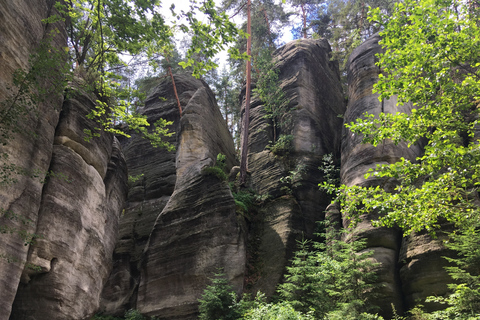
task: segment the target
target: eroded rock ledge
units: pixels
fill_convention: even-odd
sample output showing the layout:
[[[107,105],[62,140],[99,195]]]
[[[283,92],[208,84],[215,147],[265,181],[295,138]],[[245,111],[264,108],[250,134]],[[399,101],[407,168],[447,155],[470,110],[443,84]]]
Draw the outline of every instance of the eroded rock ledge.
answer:
[[[218,153],[226,154],[228,169],[235,164],[233,140],[221,115],[213,94],[204,82],[185,75],[176,75],[175,80],[183,111],[180,119],[170,80],[163,81],[148,98],[143,112],[151,122],[160,116],[174,122],[172,128],[177,133],[170,140],[177,148],[176,152],[167,152],[161,149],[155,149],[139,141],[139,136],[124,143],[127,162],[133,168],[130,174],[136,175],[143,174],[142,179],[131,186],[128,205],[122,218],[119,240],[115,253],[115,267],[104,293],[103,307],[106,312],[121,314],[127,309],[133,307],[146,314],[159,316],[163,319],[191,319],[198,311],[198,300],[213,273],[222,268],[238,291],[242,291],[245,260],[245,245],[235,211],[235,204],[228,184],[214,176],[205,174],[203,168],[214,165]]]

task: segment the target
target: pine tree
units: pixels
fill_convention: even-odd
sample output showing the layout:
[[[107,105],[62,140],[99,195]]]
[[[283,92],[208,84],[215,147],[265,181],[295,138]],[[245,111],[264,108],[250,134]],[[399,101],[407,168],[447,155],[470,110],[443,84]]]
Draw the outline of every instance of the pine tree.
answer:
[[[200,320],[234,320],[240,317],[238,310],[236,307],[236,295],[231,285],[229,285],[228,281],[225,277],[225,274],[221,272],[217,272],[211,280],[212,284],[207,286],[199,300],[200,304],[199,309],[200,314],[199,317]]]
[[[318,4],[320,4],[321,0],[291,0],[287,1],[294,7],[301,10],[297,14],[301,16],[302,21],[302,25],[301,29],[299,33],[305,40],[308,36],[308,30],[310,27],[311,16],[311,12],[316,8]],[[296,38],[300,38],[299,36]]]
[[[292,266],[287,268],[287,273],[284,283],[279,286],[279,294],[300,312],[307,312],[313,309],[316,319],[329,319],[347,310],[354,319],[364,313],[371,311],[372,307],[367,303],[367,299],[372,298],[373,294],[375,274],[373,269],[377,265],[368,259],[374,251],[365,251],[365,241],[348,234],[342,235],[349,237],[348,241],[340,240],[342,234],[327,225],[325,236],[326,242],[317,242],[303,241],[299,243],[299,248],[292,261]]]
[[[242,52],[246,51],[247,55],[250,56],[250,60],[246,61],[245,74],[246,85],[245,108],[243,123],[241,155],[240,170],[240,181],[243,185],[246,181],[247,168],[249,121],[250,105],[252,74],[252,66],[259,52],[264,48],[269,48],[271,53],[275,48],[275,41],[278,35],[275,31],[275,26],[279,21],[286,22],[286,17],[283,13],[283,9],[272,0],[259,0],[255,1],[247,0],[246,7],[246,25],[244,25],[247,34],[250,35],[245,42],[240,38],[235,47]],[[237,8],[235,15],[243,10],[245,6],[243,3],[238,3],[234,1],[223,1],[223,8],[228,9]],[[233,67],[240,73],[242,63],[238,63]]]

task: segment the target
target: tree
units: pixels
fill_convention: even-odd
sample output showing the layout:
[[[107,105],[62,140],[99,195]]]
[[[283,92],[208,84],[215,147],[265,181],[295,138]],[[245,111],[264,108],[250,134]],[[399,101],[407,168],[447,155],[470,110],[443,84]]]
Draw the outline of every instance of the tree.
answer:
[[[306,39],[307,38],[307,34],[309,22],[312,19],[309,16],[313,10],[317,7],[316,5],[320,3],[320,0],[289,0],[289,3],[294,7],[300,7],[301,11],[302,25],[301,32],[302,36]]]
[[[277,149],[281,152],[288,152],[291,145],[291,127],[293,120],[291,111],[288,107],[288,100],[283,90],[279,84],[278,77],[279,69],[275,67],[275,61],[270,51],[265,49],[259,55],[256,60],[257,64],[257,72],[255,76],[256,87],[253,91],[263,104],[264,117],[271,120],[272,124],[273,139],[268,147],[272,150]],[[279,141],[286,142],[281,147]]]
[[[245,106],[245,110],[243,123],[240,171],[240,181],[243,185],[246,180],[247,169],[248,143],[248,132],[250,112],[250,106],[252,74],[252,63],[255,63],[255,59],[264,48],[269,48],[270,52],[273,52],[275,48],[275,41],[278,35],[274,30],[274,23],[278,21],[282,22],[286,21],[282,7],[276,4],[271,0],[261,0],[255,1],[247,0],[245,5],[242,1],[239,5],[236,1],[229,1],[227,0],[223,2],[223,7],[227,10],[232,8],[238,6],[237,12],[233,15],[239,14],[246,6],[246,32],[248,35],[246,44],[239,38],[236,45],[237,50],[241,51],[245,50],[250,59],[246,61],[245,74],[246,83]],[[234,68],[240,69],[242,64],[237,64]]]
[[[217,272],[212,280],[212,284],[207,286],[204,291],[201,298],[199,300],[200,304],[199,309],[200,314],[199,317],[200,320],[234,320],[240,318],[240,315],[236,306],[236,295],[232,288],[228,283],[228,281],[225,277],[225,273]]]
[[[382,28],[368,19],[367,15],[370,8],[376,8],[387,16],[392,13],[394,4],[397,0],[373,0],[369,1],[361,0],[325,0],[316,5],[311,5],[307,7],[307,21],[314,32],[317,36],[326,38],[332,47],[333,54],[332,58],[339,61],[341,71],[344,84],[346,87],[346,66],[349,55],[359,44],[373,34],[379,31]]]
[[[350,239],[341,241],[342,234],[327,224],[326,227],[325,242],[319,242],[303,241],[299,242],[299,248],[292,261],[292,266],[287,268],[287,272],[284,283],[280,285],[278,291],[281,297],[287,301],[298,311],[306,313],[312,310],[316,319],[361,319],[370,317],[366,314],[373,309],[366,300],[373,297],[374,281],[376,277],[374,269],[377,265],[368,259],[374,251],[364,251],[366,240],[357,239],[351,234],[347,232],[343,235]]]
[[[239,80],[239,76],[231,69],[224,67],[213,81],[211,85],[217,97],[217,101],[220,107],[221,111],[225,118],[225,121],[234,139],[236,149],[239,150],[240,136],[240,105],[238,99],[239,94],[240,96],[241,84]]]
[[[396,143],[404,141],[411,145],[425,140],[424,155],[414,161],[404,160],[390,165],[380,165],[365,176],[374,176],[397,182],[394,192],[388,193],[380,187],[341,187],[337,194],[346,215],[353,217],[376,210],[382,215],[374,224],[389,226],[397,225],[403,228],[405,234],[425,229],[433,234],[443,220],[460,227],[478,219],[479,209],[477,203],[480,172],[480,151],[478,147],[478,109],[480,98],[480,52],[478,48],[480,43],[479,10],[466,3],[454,0],[407,0],[395,5],[394,13],[388,16],[381,13],[379,9],[373,10],[370,20],[380,22],[383,28],[381,45],[385,48],[385,53],[380,55],[378,65],[382,71],[375,89],[380,95],[380,99],[386,99],[393,95],[398,95],[399,103],[412,102],[414,107],[411,114],[400,113],[392,114],[368,115],[346,126],[353,132],[364,135],[364,142],[377,145],[387,138]]]
[[[480,263],[480,239],[479,226],[478,221],[460,231],[454,232],[449,234],[449,240],[445,242],[446,247],[457,252],[456,258],[444,257],[450,262],[450,266],[445,268],[454,282],[448,285],[450,291],[448,295],[444,296],[433,296],[427,297],[426,302],[432,302],[437,304],[444,305],[442,309],[429,312],[425,312],[422,306],[420,305],[409,311],[413,319],[430,320],[435,320],[440,319],[447,320],[470,320],[479,319],[480,315],[480,273],[478,267]]]
[[[265,320],[269,319],[284,320],[312,320],[314,319],[311,314],[304,314],[300,312],[295,310],[288,302],[272,303],[267,303],[263,301],[257,301],[255,306],[247,311],[245,315],[242,319],[249,320]]]
[[[240,183],[245,184],[246,180],[247,168],[248,146],[249,120],[250,114],[250,106],[251,84],[251,61],[248,59],[246,69],[246,92],[244,120],[242,140],[241,158],[240,169]],[[247,34],[249,35],[247,39],[247,54],[250,58],[251,54],[251,0],[248,0],[247,5]]]
[[[176,26],[167,25],[160,13],[160,0],[71,0],[64,4],[59,1],[55,5],[66,17],[71,46],[76,68],[86,70],[88,75],[96,72],[94,78],[95,84],[93,89],[100,93],[102,98],[97,100],[97,107],[89,116],[96,119],[102,126],[97,130],[127,135],[115,127],[117,120],[126,124],[130,130],[141,133],[156,146],[163,146],[172,149],[172,146],[160,138],[170,134],[166,128],[168,123],[161,119],[154,124],[154,129],[146,130],[150,125],[145,117],[131,112],[131,100],[118,98],[118,96],[130,96],[131,92],[126,92],[125,87],[116,85],[117,73],[108,71],[113,65],[116,69],[124,63],[119,55],[130,55],[144,61],[154,61],[161,57],[168,61],[174,49],[172,38]],[[192,35],[191,47],[187,50],[186,61],[181,62],[183,67],[191,67],[196,77],[217,66],[212,57],[242,33],[228,18],[225,13],[219,13],[215,8],[213,0],[208,0],[199,5],[192,0],[190,11],[181,13],[186,19],[188,23],[177,26],[179,30]],[[176,88],[171,66],[167,66],[167,71],[172,81],[174,92]],[[196,16],[195,12],[200,12],[207,17],[206,22],[200,21]],[[242,57],[234,47],[229,49],[232,56],[238,58]],[[201,50],[206,59],[195,60],[194,55]],[[86,131],[87,139],[101,133]],[[180,115],[182,111],[178,96],[175,92]]]
[[[120,63],[119,53],[127,53],[133,55],[144,53],[150,48],[161,48],[170,43],[170,38],[173,34],[171,29],[165,23],[159,12],[159,0],[135,0],[131,1],[117,0],[69,0],[65,6],[57,1],[57,7],[62,8],[63,12],[68,14],[67,27],[69,35],[69,40],[74,54],[74,58],[77,65],[102,70],[107,63]]]

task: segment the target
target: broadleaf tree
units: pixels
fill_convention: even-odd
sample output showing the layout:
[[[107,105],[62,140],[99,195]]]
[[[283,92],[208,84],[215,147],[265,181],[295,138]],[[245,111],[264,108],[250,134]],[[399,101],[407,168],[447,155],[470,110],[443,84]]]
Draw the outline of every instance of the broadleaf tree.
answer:
[[[325,188],[336,192],[344,213],[352,218],[378,210],[380,217],[374,225],[394,226],[399,225],[406,235],[413,231],[427,230],[433,234],[444,220],[461,227],[479,219],[478,194],[480,171],[480,159],[478,109],[480,105],[480,35],[478,6],[455,0],[407,0],[396,4],[393,15],[384,15],[377,9],[372,11],[369,20],[379,22],[383,27],[381,44],[386,51],[379,55],[378,65],[382,72],[374,89],[382,100],[397,94],[400,103],[411,102],[414,108],[411,114],[402,113],[373,115],[367,114],[346,126],[354,133],[363,135],[365,143],[378,145],[387,138],[395,143],[404,141],[409,145],[425,141],[424,154],[413,161],[405,159],[389,165],[380,165],[366,174],[366,178],[373,176],[396,182],[395,190],[390,193],[379,187],[342,186],[338,189],[324,184]]]
[[[179,30],[192,36],[191,46],[187,51],[183,67],[190,67],[197,78],[216,66],[212,57],[243,33],[222,13],[215,8],[214,0],[204,1],[199,4],[195,1],[191,2],[191,10],[177,15],[186,19],[186,23],[175,25],[168,25],[161,14],[163,9],[160,0],[70,0],[65,3],[58,0],[56,6],[66,18],[68,33],[76,68],[83,70],[90,74],[97,72],[95,88],[103,97],[97,101],[97,109],[89,115],[101,123],[100,131],[108,131],[119,134],[126,134],[114,127],[116,119],[126,124],[129,128],[142,134],[156,145],[172,148],[172,146],[162,140],[161,136],[169,134],[166,129],[167,122],[156,122],[154,130],[146,130],[150,125],[145,117],[128,111],[136,108],[130,108],[130,101],[115,98],[119,95],[124,95],[125,88],[118,85],[116,73],[107,71],[110,67],[125,64],[120,57],[127,55],[154,62],[162,57],[167,61],[174,50],[173,34]],[[245,58],[233,47],[228,50],[234,58]],[[206,59],[194,60],[194,54],[201,50]],[[86,132],[88,138],[99,134],[99,132]],[[203,14],[203,20],[195,16],[199,12]],[[169,68],[168,74],[174,83],[173,75]],[[181,107],[178,102],[179,108],[181,114]]]

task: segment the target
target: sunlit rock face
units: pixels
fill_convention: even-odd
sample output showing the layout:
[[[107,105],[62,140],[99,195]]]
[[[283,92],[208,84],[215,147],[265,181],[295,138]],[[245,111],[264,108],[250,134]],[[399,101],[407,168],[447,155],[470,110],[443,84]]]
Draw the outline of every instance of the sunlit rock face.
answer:
[[[204,82],[185,75],[175,75],[175,83],[183,111],[180,117],[171,81],[167,79],[160,84],[148,98],[143,112],[151,122],[161,117],[174,122],[170,129],[176,133],[168,140],[176,146],[176,151],[168,152],[163,149],[154,149],[137,137],[123,142],[130,176],[144,175],[138,180],[130,185],[128,204],[121,221],[119,239],[114,255],[115,266],[103,295],[102,310],[112,314],[121,314],[126,310],[133,307],[146,314],[155,315],[163,319],[193,319],[198,311],[198,301],[211,276],[221,268],[238,292],[242,292],[245,261],[245,246],[235,210],[235,204],[228,184],[213,175],[205,174],[204,169],[215,164],[218,153],[226,155],[227,168],[231,168],[235,163],[233,140],[221,115],[213,94]]]
[[[250,108],[250,113],[248,169],[250,173],[250,186],[261,196],[268,198],[263,206],[260,219],[263,223],[262,231],[254,236],[259,238],[259,261],[254,262],[261,266],[249,290],[253,292],[261,290],[269,296],[273,294],[285,271],[285,267],[296,248],[296,241],[304,236],[311,237],[315,231],[317,221],[323,220],[325,210],[331,199],[317,187],[322,180],[322,173],[318,168],[322,163],[322,157],[330,153],[337,162],[339,157],[342,121],[341,116],[345,111],[345,106],[337,63],[330,60],[331,48],[326,40],[301,39],[293,41],[278,49],[274,54],[275,67],[279,72],[279,85],[285,93],[288,104],[287,112],[291,113],[292,123],[284,128],[274,128],[272,122],[267,118],[264,104],[254,94]],[[274,154],[267,146],[282,134],[293,136],[292,145],[287,154]],[[294,176],[290,183],[283,182],[286,176]]]
[[[92,316],[99,307],[101,293],[112,267],[112,256],[118,230],[118,220],[126,198],[127,187],[126,183],[127,177],[126,164],[118,142],[111,134],[104,134],[88,142],[84,140],[84,128],[94,128],[97,124],[85,116],[95,107],[95,98],[79,90],[64,102],[55,135],[50,170],[56,174],[48,179],[44,184],[36,229],[36,233],[42,236],[30,246],[26,264],[37,267],[25,267],[13,307],[12,319],[84,319]]]
[[[355,233],[367,238],[367,246],[374,251],[373,259],[381,264],[378,270],[379,295],[375,300],[385,315],[390,316],[392,311],[391,304],[395,305],[396,310],[400,312],[414,306],[415,301],[430,295],[445,293],[446,285],[449,281],[443,268],[446,261],[440,257],[447,253],[441,244],[441,240],[433,240],[425,235],[413,235],[402,239],[402,231],[397,229],[377,228],[371,227],[370,220],[376,217],[373,212],[370,217],[365,216],[360,224],[355,228]],[[412,104],[397,105],[397,98],[392,96],[389,100],[379,101],[378,94],[372,94],[373,85],[378,81],[379,67],[375,65],[377,59],[375,55],[383,51],[378,42],[381,38],[375,34],[353,51],[348,60],[348,93],[349,101],[345,115],[345,123],[350,123],[363,116],[366,112],[376,115],[382,113],[411,112]],[[363,175],[370,169],[374,168],[379,164],[389,164],[399,161],[401,157],[407,159],[414,160],[423,153],[420,145],[413,145],[409,149],[405,143],[394,144],[387,140],[377,147],[367,144],[362,144],[362,136],[355,134],[344,128],[342,137],[341,160],[341,182],[349,186],[370,186],[385,185],[383,180],[370,178],[366,180]],[[394,185],[388,184],[385,188],[393,189]]]
[[[32,104],[32,111],[22,115],[10,125],[6,120],[8,112],[13,110],[19,87],[13,84],[13,76],[16,70],[28,70],[30,57],[42,41],[49,41],[53,48],[60,50],[67,45],[65,26],[59,23],[46,26],[41,22],[52,13],[56,13],[53,8],[54,0],[20,0],[16,1],[1,1],[0,7],[0,112],[2,119],[2,131],[10,128],[15,130],[5,145],[0,144],[0,164],[1,168],[0,197],[0,226],[13,232],[0,233],[0,319],[8,319],[30,246],[19,233],[26,235],[35,233],[43,186],[41,177],[32,177],[32,172],[44,176],[49,169],[53,146],[54,134],[63,100],[63,93],[48,96],[44,102]],[[64,75],[52,69],[49,78],[45,80],[44,85],[48,86],[50,80]],[[51,40],[47,40],[54,29],[60,30]],[[31,174],[16,174],[20,171]]]

